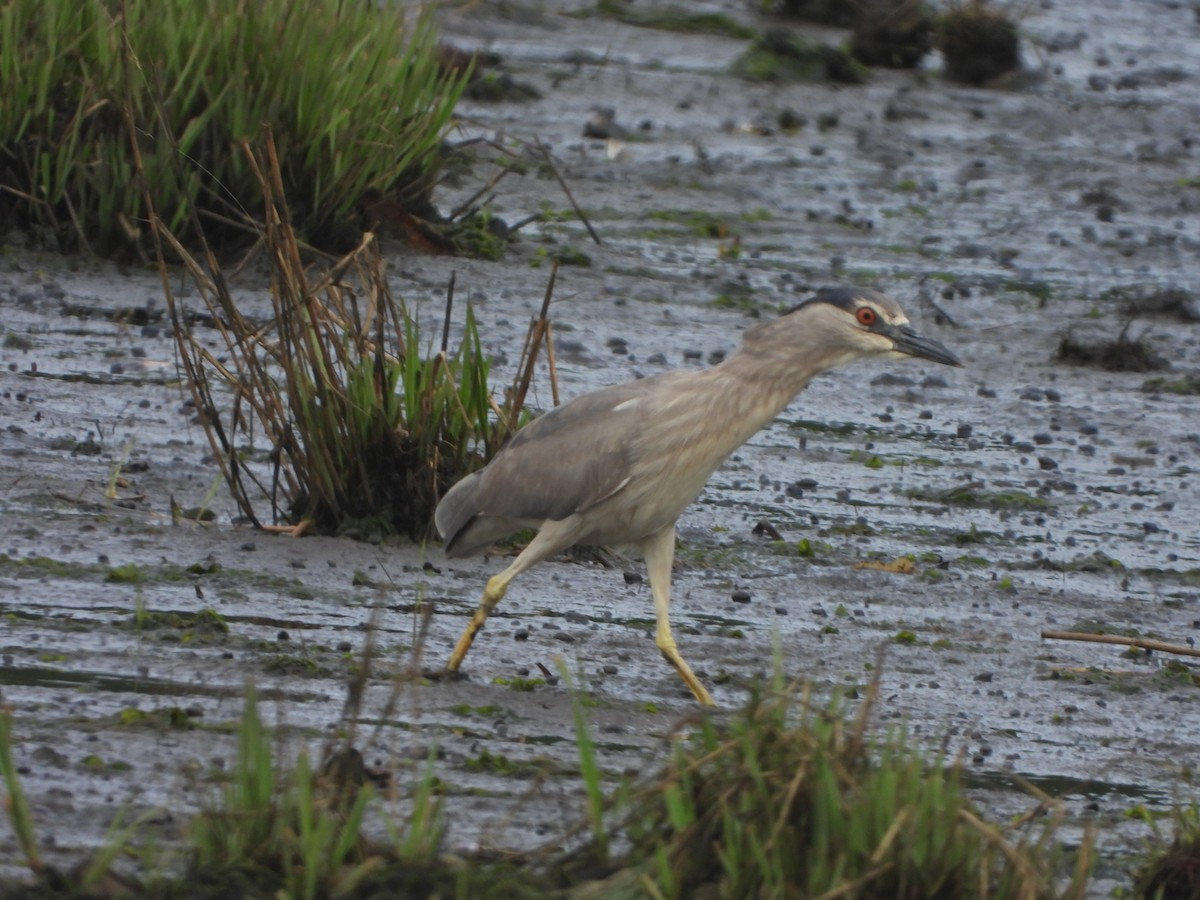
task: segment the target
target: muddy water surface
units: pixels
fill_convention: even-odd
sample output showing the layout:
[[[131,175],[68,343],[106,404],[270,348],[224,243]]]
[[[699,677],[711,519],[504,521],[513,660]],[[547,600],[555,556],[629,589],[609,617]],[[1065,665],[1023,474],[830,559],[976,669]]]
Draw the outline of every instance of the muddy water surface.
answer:
[[[570,247],[592,262],[562,269],[553,312],[563,396],[661,370],[706,366],[736,345],[741,330],[829,283],[870,283],[898,297],[920,330],[950,345],[968,364],[961,371],[917,363],[862,365],[821,378],[726,464],[681,521],[672,613],[681,649],[725,709],[737,707],[776,654],[788,678],[811,678],[819,692],[869,681],[879,645],[888,647],[879,724],[902,720],[919,739],[965,752],[984,810],[1003,815],[1028,805],[1011,783],[1019,775],[1064,798],[1075,823],[1097,825],[1114,861],[1142,834],[1131,808],[1163,809],[1200,763],[1200,697],[1188,669],[1117,647],[1041,640],[1041,630],[1083,627],[1191,643],[1200,624],[1200,420],[1195,396],[1169,390],[1200,368],[1196,299],[1200,200],[1197,17],[1176,3],[1043,3],[1022,22],[1030,77],[986,91],[946,85],[931,73],[878,73],[865,88],[750,85],[724,74],[745,43],[722,37],[674,34],[552,12],[446,11],[445,35],[462,47],[497,50],[509,74],[543,92],[537,103],[464,106],[460,139],[485,138],[531,162],[496,185],[494,212],[510,222],[571,206],[530,145],[544,141],[604,245],[567,214],[528,226],[503,263],[426,258],[392,247],[393,288],[435,322],[450,271],[472,297],[501,380],[509,378],[529,318],[540,304],[548,257]],[[15,714],[19,758],[45,846],[68,859],[99,843],[117,811],[141,815],[169,839],[229,762],[246,679],[265,692],[267,718],[312,748],[339,728],[346,681],[377,603],[382,665],[367,693],[360,741],[370,763],[412,768],[437,744],[452,846],[533,847],[582,813],[568,694],[560,683],[516,690],[563,660],[595,698],[590,713],[610,777],[652,768],[691,699],[653,648],[653,611],[638,561],[560,560],[519,579],[466,661],[467,680],[410,683],[391,707],[389,674],[411,667],[421,601],[435,604],[420,666],[443,661],[500,560],[454,561],[403,541],[271,537],[240,527],[178,378],[154,274],[11,248],[0,261],[0,540],[0,695]],[[1062,335],[1115,337],[1130,320],[1129,305],[1170,287],[1193,299],[1139,312],[1128,327],[1172,365],[1161,373],[1115,373],[1054,362]],[[593,106],[610,106],[632,137],[617,146],[580,137]],[[478,189],[494,151],[475,143],[482,162],[438,197],[448,210]],[[172,524],[171,502],[215,511],[214,522]],[[908,554],[919,564],[910,576],[855,567]],[[248,309],[268,309],[258,277],[238,288]],[[0,825],[0,866],[20,863],[7,823]],[[792,134],[776,127],[784,109],[808,121]],[[784,537],[781,543],[753,533],[764,518]]]

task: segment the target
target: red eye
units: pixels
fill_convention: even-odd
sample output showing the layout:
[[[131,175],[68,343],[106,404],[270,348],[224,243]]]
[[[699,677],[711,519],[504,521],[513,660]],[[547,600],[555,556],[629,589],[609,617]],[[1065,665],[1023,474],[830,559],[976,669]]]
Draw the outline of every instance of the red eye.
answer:
[[[856,312],[857,321],[863,326],[870,327],[876,323],[877,319],[876,311],[870,307],[861,307]]]

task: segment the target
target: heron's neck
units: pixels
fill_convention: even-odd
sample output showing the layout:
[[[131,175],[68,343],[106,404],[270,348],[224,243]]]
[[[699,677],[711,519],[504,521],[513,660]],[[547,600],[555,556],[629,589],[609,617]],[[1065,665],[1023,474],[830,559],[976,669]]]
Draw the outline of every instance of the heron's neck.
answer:
[[[812,346],[807,329],[798,329],[781,319],[760,325],[747,332],[743,344],[723,362],[712,369],[714,380],[726,390],[734,391],[760,409],[764,418],[758,427],[778,415],[791,401],[817,375],[850,361],[856,356],[855,352]]]

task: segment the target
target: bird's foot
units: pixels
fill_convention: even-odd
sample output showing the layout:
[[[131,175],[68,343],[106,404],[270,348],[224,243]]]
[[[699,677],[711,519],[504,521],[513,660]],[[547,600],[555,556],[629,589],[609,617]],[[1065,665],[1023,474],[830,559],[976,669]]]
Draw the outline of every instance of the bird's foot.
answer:
[[[665,659],[675,668],[698,702],[706,706],[716,706],[715,701],[711,695],[681,656],[671,638],[665,645],[660,645],[660,649]]]

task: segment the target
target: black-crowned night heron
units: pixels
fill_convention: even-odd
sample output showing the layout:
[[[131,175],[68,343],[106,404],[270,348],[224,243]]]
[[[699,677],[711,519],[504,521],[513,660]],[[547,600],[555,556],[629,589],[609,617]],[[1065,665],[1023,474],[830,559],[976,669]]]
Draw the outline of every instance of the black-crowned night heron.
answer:
[[[434,516],[449,558],[479,554],[496,540],[523,528],[538,528],[537,534],[506,569],[489,579],[479,607],[451,655],[446,668],[457,671],[479,631],[516,576],[555,553],[576,544],[633,545],[644,554],[655,608],[657,646],[702,704],[712,705],[712,697],[682,658],[673,639],[668,618],[676,520],[701,491],[710,475],[729,455],[775,417],[818,374],[863,357],[916,357],[958,367],[962,362],[940,343],[916,335],[896,300],[869,288],[828,288],[778,318],[746,330],[741,347],[716,367],[694,372],[671,372],[598,390],[553,409],[518,432],[485,468],[462,479],[444,496]]]

